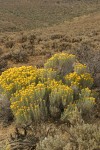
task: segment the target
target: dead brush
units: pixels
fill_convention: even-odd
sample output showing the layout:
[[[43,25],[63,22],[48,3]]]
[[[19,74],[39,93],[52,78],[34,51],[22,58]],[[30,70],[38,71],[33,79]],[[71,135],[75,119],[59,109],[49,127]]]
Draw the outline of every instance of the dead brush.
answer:
[[[15,131],[12,135],[11,133],[8,143],[6,147],[6,150],[9,146],[10,148],[10,150],[31,150],[35,149],[36,145],[36,144],[38,141],[38,137],[35,136],[34,133],[30,132],[32,133],[29,132],[30,124],[26,126],[21,127],[23,126],[19,127],[15,127]]]
[[[6,146],[7,148],[10,147],[10,150],[32,150],[36,149],[36,146],[38,142],[42,140],[49,136],[53,136],[52,137],[57,133],[58,133],[60,128],[57,129],[57,128],[56,124],[50,123],[49,122],[47,123],[34,124],[30,123],[27,125],[20,126],[20,125],[16,127],[15,128],[15,132],[12,134],[10,136],[7,146]]]

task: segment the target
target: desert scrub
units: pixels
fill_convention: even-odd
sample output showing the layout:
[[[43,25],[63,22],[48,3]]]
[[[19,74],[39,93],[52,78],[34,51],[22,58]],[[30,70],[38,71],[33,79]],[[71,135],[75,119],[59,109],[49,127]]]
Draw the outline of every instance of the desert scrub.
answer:
[[[35,86],[35,85],[33,82],[32,84],[21,90],[20,90],[14,94],[10,100],[11,102],[11,108],[16,118],[16,120],[19,124],[20,121],[22,123],[27,122],[27,123],[32,121],[36,121],[38,122],[41,118],[41,120],[46,118],[47,114],[46,102],[45,98],[46,88],[44,84],[40,83]]]
[[[78,74],[82,74],[87,72],[88,70],[87,66],[85,64],[77,63],[74,65],[74,72],[76,72]]]
[[[64,111],[61,116],[61,121],[65,122],[66,123],[70,123],[67,125],[73,126],[78,124],[82,124],[83,122],[82,115],[81,114],[81,110],[80,112],[76,104],[74,103],[72,104],[71,102],[64,110]]]
[[[100,143],[99,145],[100,139],[100,127],[98,125],[86,124],[83,121],[83,124],[78,124],[74,126],[71,126],[71,128],[68,128],[64,123],[63,127],[63,131],[65,132],[62,132],[59,128],[59,132],[55,132],[51,135],[49,135],[43,139],[40,139],[39,143],[37,145],[36,150],[59,150],[57,149],[66,150],[92,150],[97,149],[99,150],[100,148]]]
[[[89,150],[100,149],[100,127],[98,125],[92,124],[88,124],[82,123],[84,124],[79,124],[74,127],[71,127],[69,131],[69,132],[72,136],[69,140],[69,141],[66,145],[63,150],[69,150],[67,149],[71,150],[69,149],[73,150],[71,149],[80,150]]]
[[[21,35],[17,37],[17,42],[19,43],[23,43],[27,41],[27,35],[24,35],[22,32]]]
[[[49,82],[49,78],[51,80],[56,79],[57,81],[58,75],[57,77],[57,72],[53,69],[52,68],[48,69],[41,68],[39,69],[38,70],[38,79],[39,81],[44,82],[48,80]]]
[[[78,107],[78,109],[80,109],[84,115],[88,115],[87,114],[89,115],[89,111],[91,111],[96,103],[95,100],[94,96],[93,98],[93,94],[92,91],[88,88],[84,88],[86,89],[82,89],[79,95],[79,99],[76,103]]]
[[[36,84],[40,82],[44,83],[45,81],[46,83],[47,79],[55,79],[56,77],[56,71],[55,71],[52,69],[37,69],[36,67],[28,66],[24,66],[17,68],[18,67],[11,68],[2,73],[2,75],[0,77],[0,86],[4,93],[6,93],[8,97],[11,97],[11,95],[23,88],[26,88],[27,86],[32,84],[32,83]]]
[[[41,120],[45,120],[50,117],[57,119],[61,117],[62,113],[67,109],[70,112],[74,110],[70,109],[69,109],[68,105],[73,106],[73,104],[77,105],[79,110],[85,110],[89,109],[90,110],[95,104],[95,99],[90,89],[89,89],[92,85],[93,84],[93,80],[90,74],[87,72],[86,65],[81,64],[79,63],[75,63],[76,59],[74,55],[69,54],[65,53],[58,53],[53,56],[45,63],[44,68],[38,68],[30,66],[24,66],[17,68],[18,67],[11,68],[2,73],[0,77],[0,88],[2,92],[2,93],[6,94],[7,97],[11,104],[10,106],[13,113],[17,122],[24,123],[28,122],[29,121],[35,121],[37,122]],[[89,107],[85,104],[89,103]],[[82,105],[78,106],[79,102]],[[83,106],[83,101],[84,103],[84,108]]]
[[[23,63],[23,62],[27,63],[28,61],[28,55],[26,51],[21,48],[15,50],[13,50],[11,54],[11,58],[15,63],[19,63],[19,62]]]
[[[38,121],[42,120],[46,120],[48,116],[50,116],[54,118],[57,118],[61,116],[61,112],[64,107],[70,103],[73,99],[73,91],[71,88],[64,85],[54,80],[52,81],[53,80],[49,81],[50,85],[48,85],[48,82],[43,83],[39,82],[37,85],[33,83],[29,85],[25,88],[23,88],[17,92],[13,94],[11,98],[10,97],[11,105],[12,106],[10,106],[12,110],[17,122],[20,123],[20,122],[22,123],[34,121],[38,122]]]
[[[75,59],[75,55],[64,53],[60,53],[56,54],[53,56],[44,64],[44,68],[52,68],[56,70],[58,74],[62,77],[66,74],[70,73],[73,69],[73,65],[75,61],[76,57]]]
[[[12,112],[10,108],[10,102],[7,98],[6,95],[4,95],[0,94],[0,121],[4,122],[2,123],[6,125],[6,122],[8,125],[9,122],[13,120],[13,116]]]
[[[47,134],[49,135],[44,138],[40,138],[40,140],[37,144],[36,150],[59,150],[57,149],[66,150],[95,150],[95,149],[99,150],[100,148],[100,128],[99,124],[88,124],[84,123],[84,122],[81,115],[78,111],[75,105],[74,109],[70,106],[71,109],[73,109],[73,111],[72,115],[69,116],[71,121],[73,121],[70,123],[74,123],[68,128],[69,127],[65,124],[59,126],[61,127],[56,128],[58,129],[58,131],[56,130],[51,134]]]
[[[12,94],[13,94],[17,91],[27,86],[33,82],[35,83],[37,79],[37,68],[34,68],[30,66],[29,67],[21,66],[23,67],[15,68],[17,67],[11,68],[2,73],[2,75],[0,77],[0,83],[1,89],[2,89],[4,93],[6,93],[9,98],[10,98]]]
[[[50,136],[46,137],[43,141],[40,141],[37,145],[36,150],[57,150],[60,149],[58,150],[62,149],[63,150],[63,147],[66,145],[67,141],[67,137],[66,136],[61,134],[61,133],[54,135],[54,137]]]
[[[74,86],[75,86],[81,89],[83,88],[90,87],[88,88],[92,87],[93,83],[93,79],[89,73],[83,73],[79,75],[77,72],[72,72],[74,73],[69,73],[69,74],[65,76],[65,80],[66,84],[73,87]]]
[[[15,42],[13,41],[8,41],[5,43],[5,47],[8,48],[12,48],[14,46]]]
[[[71,102],[73,102],[73,90],[69,87],[65,85],[60,82],[56,82],[55,80],[52,80],[48,87],[50,91],[49,98],[49,102],[50,106],[49,107],[51,115],[51,116],[57,118],[55,117],[60,116],[64,108]]]

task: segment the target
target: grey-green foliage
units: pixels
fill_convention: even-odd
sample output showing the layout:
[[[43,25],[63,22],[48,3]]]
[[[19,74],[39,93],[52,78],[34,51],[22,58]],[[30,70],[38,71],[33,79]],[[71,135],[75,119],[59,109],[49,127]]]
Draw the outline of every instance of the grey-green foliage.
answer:
[[[64,150],[68,150],[67,147],[68,149],[68,145],[70,145],[71,148],[72,146],[71,150],[75,147],[75,150],[77,149],[78,150],[89,150],[100,149],[100,127],[98,125],[92,124],[87,124],[83,123],[82,125],[78,124],[77,126],[73,127],[70,128],[70,132],[72,136],[73,134],[72,141],[70,138],[69,143],[70,144],[66,145],[66,149],[65,147]]]
[[[67,142],[67,138],[61,135],[63,134],[60,133],[55,135],[53,136],[55,137],[49,136],[45,138],[44,139],[44,140],[39,142],[37,145],[36,150],[59,150],[63,148],[66,144]]]
[[[63,131],[62,133],[60,129],[59,132],[54,133],[53,135],[49,135],[45,138],[41,140],[40,141],[37,145],[36,150],[68,150],[89,150],[100,149],[100,126],[97,124],[88,124],[84,123],[84,122],[81,117],[81,113],[80,112],[79,114],[77,109],[74,109],[72,114],[74,114],[70,116],[69,114],[70,119],[71,123],[74,123],[69,129],[66,124],[63,124],[63,129],[64,133]],[[77,112],[76,114],[74,113]],[[68,117],[68,114],[67,115]]]
[[[83,123],[82,114],[81,116],[81,111],[79,111],[76,104],[69,104],[65,110],[64,108],[64,111],[61,116],[61,121],[66,122],[68,122],[69,121],[71,125],[83,124],[81,123]]]
[[[44,64],[44,68],[51,68],[56,70],[59,76],[60,75],[62,77],[66,74],[71,73],[69,72],[73,71],[73,65],[76,60],[75,55],[64,53],[60,53],[56,54],[52,57]]]
[[[82,89],[80,94],[79,95],[79,99],[77,103],[78,108],[82,110],[83,113],[86,113],[90,111],[90,109],[91,111],[95,104],[95,98],[93,96],[92,91],[88,88],[84,88],[86,89]]]
[[[13,117],[12,113],[10,109],[10,103],[5,95],[1,94],[0,95],[0,120],[1,120],[5,123],[7,123],[13,119]]]
[[[53,136],[49,136],[45,138],[37,144],[36,150],[56,150],[60,149],[65,150],[92,150],[97,149],[99,150],[100,148],[100,127],[96,126],[98,125],[86,124],[81,124],[83,125],[78,124],[77,126],[73,127],[72,127],[69,129],[70,137],[68,138],[69,135],[65,134],[58,133]]]

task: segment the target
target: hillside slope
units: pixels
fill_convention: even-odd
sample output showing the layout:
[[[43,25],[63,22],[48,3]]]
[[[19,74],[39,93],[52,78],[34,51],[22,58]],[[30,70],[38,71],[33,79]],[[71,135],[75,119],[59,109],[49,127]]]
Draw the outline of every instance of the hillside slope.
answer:
[[[25,32],[11,33],[9,36],[9,33],[2,33],[0,36],[0,70],[3,71],[9,67],[27,65],[35,65],[39,67],[43,66],[44,63],[48,57],[49,57],[56,52],[59,52],[64,51],[69,52],[75,54],[82,63],[86,63],[88,65],[91,72],[95,77],[99,79],[100,75],[100,13],[96,13],[87,16],[83,16],[75,18],[71,21],[67,21],[62,24],[47,28],[43,29],[39,29],[31,31]],[[100,80],[98,80],[98,84],[100,84],[99,82]]]
[[[100,0],[87,0],[80,1],[76,0],[44,0],[40,4],[41,0],[36,1],[30,0],[16,0],[18,1],[10,0],[0,0],[0,32],[1,30],[0,39],[0,75],[5,69],[12,67],[17,67],[25,65],[26,66],[30,65],[39,67],[43,67],[45,61],[55,53],[64,51],[65,52],[71,53],[75,54],[79,61],[88,65],[90,71],[94,78],[96,87],[100,92],[100,9],[99,11],[100,5]],[[14,132],[15,123],[5,128],[0,123],[0,150],[7,142],[8,137]],[[100,104],[98,101],[98,109],[96,109],[98,114],[96,120],[94,121],[96,124],[99,119],[100,121]],[[33,17],[33,8],[37,12]],[[74,4],[68,8],[70,2]],[[36,10],[37,6],[42,9]],[[30,30],[28,29],[33,29],[33,27],[39,29]],[[6,32],[8,31],[17,31],[19,32]],[[34,7],[29,5],[33,3]],[[49,8],[47,7],[47,3],[49,3]],[[64,9],[65,13],[61,10]],[[60,16],[59,12],[62,12]],[[58,19],[56,15],[59,15]],[[39,27],[45,27],[41,29]],[[30,6],[32,9],[29,10]],[[25,31],[20,31],[21,30],[27,30]],[[17,14],[15,13],[17,9]],[[21,13],[19,16],[19,11]],[[52,27],[47,27],[52,25]],[[72,12],[70,11],[72,8]],[[95,112],[92,113],[95,114]]]
[[[33,29],[43,27],[47,27],[56,24],[62,23],[66,20],[69,20],[75,18],[73,17],[78,17],[84,15],[90,14],[91,13],[100,11],[100,1],[98,0],[79,0],[81,1],[77,0],[16,0],[18,1],[12,0],[0,0],[0,32],[11,31],[17,31]]]

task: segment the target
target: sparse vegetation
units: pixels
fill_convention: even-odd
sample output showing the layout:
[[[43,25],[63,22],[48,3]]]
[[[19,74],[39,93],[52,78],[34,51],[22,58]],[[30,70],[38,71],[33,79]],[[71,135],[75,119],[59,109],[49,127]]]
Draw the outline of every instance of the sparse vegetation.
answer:
[[[100,143],[100,134],[97,132],[100,132],[100,126],[99,129],[97,125],[94,125],[82,123],[83,124],[79,124],[75,125],[74,123],[75,126],[70,128],[70,130],[68,127],[64,126],[63,129],[64,132],[61,131],[63,130],[59,130],[59,132],[55,131],[53,135],[49,135],[42,140],[40,140],[40,141],[37,145],[36,150],[43,150],[47,149],[48,150],[53,150],[51,149],[55,150],[59,149],[59,148],[63,150],[74,150],[72,149],[79,150],[86,150],[84,149],[91,150],[89,149],[93,150],[97,149],[99,150],[100,148],[99,141]]]
[[[12,50],[11,55],[12,62],[13,60],[15,63],[19,63],[19,62],[23,63],[23,62],[27,63],[28,61],[28,56],[27,52],[22,49],[18,49],[15,51]]]
[[[75,17],[77,17],[91,13],[98,11],[99,11],[100,4],[99,0],[94,0],[96,1],[91,0],[91,1],[82,0],[80,1],[76,0],[72,1],[66,0],[50,0],[52,1],[46,0],[37,0],[20,0],[15,1],[11,0],[8,1],[4,0],[0,0],[0,30],[1,32],[18,31],[25,30],[34,29],[42,27],[47,27],[56,24],[62,23],[67,20],[69,20]]]
[[[15,1],[11,0],[0,0],[0,79],[0,150],[43,150],[100,150],[100,126],[99,128],[100,120],[100,8],[100,4],[99,0],[79,0],[26,0],[19,0]]]

